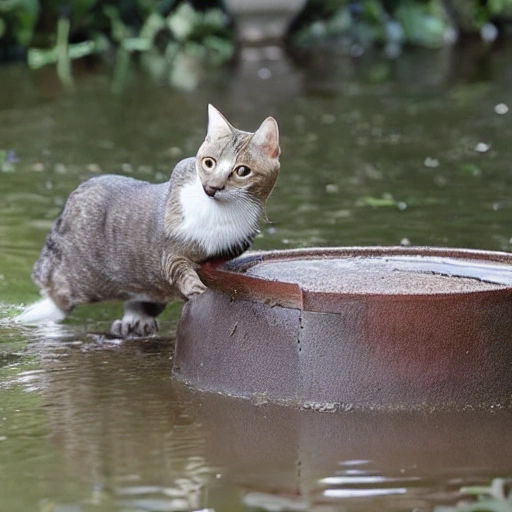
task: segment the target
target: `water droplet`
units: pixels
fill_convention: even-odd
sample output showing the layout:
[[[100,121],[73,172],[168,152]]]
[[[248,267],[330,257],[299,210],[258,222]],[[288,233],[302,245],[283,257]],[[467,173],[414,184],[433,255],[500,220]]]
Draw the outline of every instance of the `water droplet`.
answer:
[[[509,109],[509,107],[504,103],[498,103],[494,108],[494,110],[497,114],[502,115],[508,113]]]
[[[267,79],[271,78],[272,74],[271,70],[265,67],[263,67],[258,70],[258,77],[263,80],[267,80]]]
[[[87,165],[87,170],[92,173],[100,173],[101,171],[101,167],[96,163],[92,163]]]
[[[490,144],[484,143],[485,142],[480,142],[475,146],[474,150],[480,153],[485,153],[489,151],[491,147]]]
[[[424,161],[424,166],[427,167],[431,168],[435,168],[439,167],[440,163],[438,159],[430,157],[426,157]]]
[[[452,45],[456,43],[459,37],[459,33],[456,27],[450,26],[448,26],[445,30],[443,35],[443,39],[446,45]]]
[[[498,29],[494,24],[490,23],[485,23],[482,27],[480,31],[481,38],[486,42],[494,42],[497,38],[499,34],[499,30]]]
[[[172,146],[174,147],[170,147],[168,151],[169,156],[174,157],[178,157],[182,155],[183,153],[182,149],[181,148],[177,146]]]

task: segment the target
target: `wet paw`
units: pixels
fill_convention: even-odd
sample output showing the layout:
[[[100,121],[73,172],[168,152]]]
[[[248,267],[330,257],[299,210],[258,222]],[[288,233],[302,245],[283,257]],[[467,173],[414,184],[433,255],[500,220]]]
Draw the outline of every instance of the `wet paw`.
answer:
[[[117,337],[124,338],[132,336],[139,337],[143,337],[155,334],[157,334],[159,330],[159,323],[156,318],[148,316],[143,316],[125,315],[122,319],[114,321],[111,327],[111,334]]]

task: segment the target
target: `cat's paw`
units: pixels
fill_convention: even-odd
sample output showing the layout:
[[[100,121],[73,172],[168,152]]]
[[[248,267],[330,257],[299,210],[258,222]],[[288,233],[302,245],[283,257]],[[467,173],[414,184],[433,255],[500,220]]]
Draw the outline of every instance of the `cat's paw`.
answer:
[[[143,337],[159,333],[159,323],[156,318],[149,316],[126,315],[121,319],[114,321],[111,327],[111,334],[117,337],[124,338],[132,336]]]
[[[191,275],[183,279],[180,287],[180,291],[184,297],[188,300],[197,295],[203,294],[207,289],[207,288],[201,281],[197,275]]]

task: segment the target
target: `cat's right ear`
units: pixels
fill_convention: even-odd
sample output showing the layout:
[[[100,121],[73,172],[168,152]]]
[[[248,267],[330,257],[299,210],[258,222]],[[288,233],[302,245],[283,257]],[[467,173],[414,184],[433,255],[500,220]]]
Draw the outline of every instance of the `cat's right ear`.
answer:
[[[207,137],[211,138],[216,139],[223,137],[232,133],[232,127],[225,117],[212,105],[210,103],[208,106],[208,126]]]

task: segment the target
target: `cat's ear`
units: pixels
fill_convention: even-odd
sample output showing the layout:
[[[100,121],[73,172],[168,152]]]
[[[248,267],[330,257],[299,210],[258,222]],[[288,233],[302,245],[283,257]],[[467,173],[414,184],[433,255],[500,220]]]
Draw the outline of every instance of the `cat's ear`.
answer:
[[[228,135],[232,134],[232,127],[226,119],[213,105],[209,104],[208,107],[208,127],[207,136],[216,139]]]
[[[277,123],[275,119],[269,116],[261,125],[257,131],[253,134],[252,142],[262,148],[265,154],[271,158],[278,158],[280,154],[279,139],[279,132]]]

